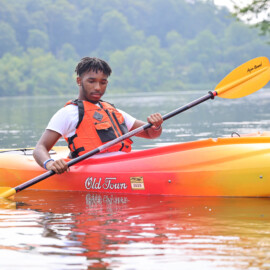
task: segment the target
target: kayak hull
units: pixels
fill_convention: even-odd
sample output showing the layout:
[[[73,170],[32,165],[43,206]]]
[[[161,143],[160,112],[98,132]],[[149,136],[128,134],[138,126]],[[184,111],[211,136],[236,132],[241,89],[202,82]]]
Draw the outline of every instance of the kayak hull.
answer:
[[[138,151],[116,156],[100,158],[90,158],[72,166],[69,172],[59,175],[52,176],[32,186],[31,189],[93,192],[129,194],[162,195],[191,196],[230,196],[253,197],[270,197],[270,136],[258,136],[256,137],[224,138],[202,140]],[[0,186],[15,187],[45,172],[46,171],[37,165],[32,155],[24,155],[7,151],[6,153],[0,153]],[[68,151],[67,147],[55,147],[56,154],[52,155],[52,158],[67,157]]]

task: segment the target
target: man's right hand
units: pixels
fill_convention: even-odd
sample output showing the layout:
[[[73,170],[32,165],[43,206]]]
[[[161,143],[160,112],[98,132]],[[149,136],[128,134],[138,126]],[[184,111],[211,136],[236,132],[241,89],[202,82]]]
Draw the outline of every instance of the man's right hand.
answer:
[[[64,159],[60,159],[58,160],[53,161],[55,160],[53,160],[49,161],[46,165],[47,170],[52,170],[57,174],[61,174],[67,171],[69,171],[69,168],[65,160]]]

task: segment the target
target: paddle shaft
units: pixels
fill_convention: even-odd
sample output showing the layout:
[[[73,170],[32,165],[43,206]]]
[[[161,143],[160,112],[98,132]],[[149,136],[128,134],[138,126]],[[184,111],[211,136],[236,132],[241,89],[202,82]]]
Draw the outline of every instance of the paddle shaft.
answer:
[[[87,153],[83,155],[73,159],[68,162],[68,167],[70,167],[94,155],[103,151],[116,144],[137,134],[151,127],[153,125],[150,123],[148,123],[144,125],[121,136]],[[166,114],[162,117],[164,121],[171,118],[176,115],[189,109],[209,99],[213,99],[217,94],[215,91],[211,92],[209,90],[208,94],[175,110],[171,112]],[[44,173],[14,188],[16,192],[16,193],[25,189],[55,174],[55,172],[51,170]]]

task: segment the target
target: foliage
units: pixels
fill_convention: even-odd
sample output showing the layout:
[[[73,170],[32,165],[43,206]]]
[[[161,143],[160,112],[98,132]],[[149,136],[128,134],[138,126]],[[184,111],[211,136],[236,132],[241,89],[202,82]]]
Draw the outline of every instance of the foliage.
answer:
[[[72,72],[75,64],[74,60],[59,61],[50,53],[46,53],[41,49],[29,49],[21,55],[23,56],[17,56],[10,54],[5,54],[0,61],[0,90],[1,96],[35,95],[51,95],[64,94],[73,90],[75,86],[75,79]]]
[[[243,17],[244,15],[245,20],[251,22],[255,20],[259,20],[259,21],[255,23],[255,26],[259,28],[261,32],[262,35],[269,35],[270,33],[270,0],[252,0],[252,2],[248,4],[242,5],[240,5],[234,1],[234,6],[235,10],[234,15],[238,17]]]
[[[230,17],[228,9],[216,7],[211,0],[195,0],[191,1],[179,0],[110,0],[38,0],[0,0],[0,96],[70,94],[76,92],[74,68],[79,59],[85,56],[96,56],[107,60],[112,67],[113,73],[110,79],[109,88],[111,92],[132,91],[166,91],[188,89],[213,88],[227,73],[238,65],[254,57],[269,54],[269,49],[264,38],[258,35],[257,29],[251,29],[245,24]]]

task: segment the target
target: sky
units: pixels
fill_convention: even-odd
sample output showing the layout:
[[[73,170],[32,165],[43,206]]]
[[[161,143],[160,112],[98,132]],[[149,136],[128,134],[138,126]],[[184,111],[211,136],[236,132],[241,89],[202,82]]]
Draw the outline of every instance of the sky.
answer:
[[[233,8],[233,4],[234,6],[233,2],[235,2],[240,6],[244,6],[252,2],[252,0],[214,0],[214,3],[217,5],[223,6],[227,6],[232,12]]]
[[[224,6],[229,7],[227,8],[231,11],[235,10],[233,8],[234,5],[233,2],[235,2],[238,4],[236,5],[242,6],[240,5],[244,6],[252,2],[252,0],[214,0],[215,5]],[[250,23],[255,23],[263,20],[264,19],[268,19],[269,21],[269,8],[268,11],[262,12],[259,16],[258,18],[255,18],[250,21]],[[245,21],[245,17],[241,18]]]
[[[233,9],[233,5],[231,0],[214,0],[214,2],[216,5],[225,6],[226,6],[231,10]]]

